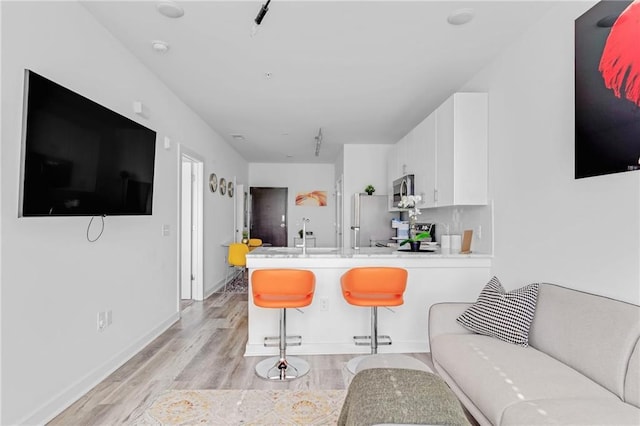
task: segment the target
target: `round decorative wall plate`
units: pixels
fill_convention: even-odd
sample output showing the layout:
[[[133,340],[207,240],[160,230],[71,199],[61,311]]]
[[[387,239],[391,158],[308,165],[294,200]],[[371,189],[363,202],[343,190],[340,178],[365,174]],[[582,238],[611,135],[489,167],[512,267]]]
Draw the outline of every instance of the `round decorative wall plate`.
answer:
[[[211,173],[209,179],[209,185],[211,192],[216,192],[218,187],[218,182],[217,177],[215,173]]]
[[[234,186],[233,182],[230,181],[228,184],[228,195],[229,197],[233,197],[234,193]]]
[[[221,178],[220,181],[219,190],[221,195],[225,195],[227,187],[227,183],[225,178]]]

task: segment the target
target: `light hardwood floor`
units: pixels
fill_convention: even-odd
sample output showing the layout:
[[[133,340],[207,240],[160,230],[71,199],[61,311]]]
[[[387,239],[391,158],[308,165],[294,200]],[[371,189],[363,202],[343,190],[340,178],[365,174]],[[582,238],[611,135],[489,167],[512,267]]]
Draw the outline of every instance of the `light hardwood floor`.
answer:
[[[247,294],[216,293],[204,301],[184,305],[180,320],[121,367],[49,423],[51,425],[115,425],[131,423],[143,413],[146,407],[165,391],[171,389],[345,389],[349,380],[345,372],[344,365],[353,355],[304,356],[312,368],[307,375],[297,380],[281,383],[263,380],[255,375],[254,367],[264,357],[243,357],[247,336]],[[411,354],[431,366],[431,360],[429,354]],[[277,323],[273,333],[277,335]]]

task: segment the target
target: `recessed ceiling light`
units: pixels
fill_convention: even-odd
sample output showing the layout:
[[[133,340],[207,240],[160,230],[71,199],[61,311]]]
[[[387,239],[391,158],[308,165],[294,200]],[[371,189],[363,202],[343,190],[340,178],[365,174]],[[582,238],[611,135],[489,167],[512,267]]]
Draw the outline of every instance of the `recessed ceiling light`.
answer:
[[[271,72],[266,72],[265,71],[264,76],[266,79],[271,79],[273,75]]]
[[[293,155],[289,154],[288,155],[287,153],[286,158],[293,158]]]
[[[238,141],[242,141],[246,139],[245,138],[243,135],[239,134],[232,134],[231,136],[234,140]]]
[[[469,8],[461,8],[463,9],[458,9],[454,11],[447,17],[447,21],[452,25],[462,25],[467,23],[471,21],[475,15],[474,10]]]
[[[172,18],[179,18],[183,16],[184,12],[183,8],[178,5],[172,1],[162,1],[157,4],[157,8],[158,12],[167,17]]]
[[[163,53],[169,50],[169,44],[163,41],[159,40],[155,40],[151,42],[152,46],[155,51]]]

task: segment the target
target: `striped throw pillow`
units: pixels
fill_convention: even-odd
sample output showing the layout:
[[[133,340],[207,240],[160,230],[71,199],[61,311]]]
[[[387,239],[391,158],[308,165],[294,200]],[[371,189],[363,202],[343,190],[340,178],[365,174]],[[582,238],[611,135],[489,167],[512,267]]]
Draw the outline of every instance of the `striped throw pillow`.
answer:
[[[528,346],[529,329],[535,313],[539,284],[535,283],[506,293],[497,277],[493,277],[482,290],[476,302],[457,318],[457,322],[466,328],[477,333],[494,337],[506,342],[526,347]]]

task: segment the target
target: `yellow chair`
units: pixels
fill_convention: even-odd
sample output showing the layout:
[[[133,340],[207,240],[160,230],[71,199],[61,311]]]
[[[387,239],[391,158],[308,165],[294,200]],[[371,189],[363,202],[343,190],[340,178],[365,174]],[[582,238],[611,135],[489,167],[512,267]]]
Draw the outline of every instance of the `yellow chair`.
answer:
[[[234,268],[241,268],[242,278],[243,276],[243,283],[245,278],[246,262],[246,255],[249,251],[249,247],[245,244],[241,243],[233,243],[229,245],[228,251],[228,255],[227,259],[229,267]],[[226,292],[229,276],[230,269],[228,269],[225,281],[224,291]]]
[[[257,238],[251,238],[249,241],[248,245],[249,247],[249,251],[251,251],[258,247],[262,246],[262,240]]]

